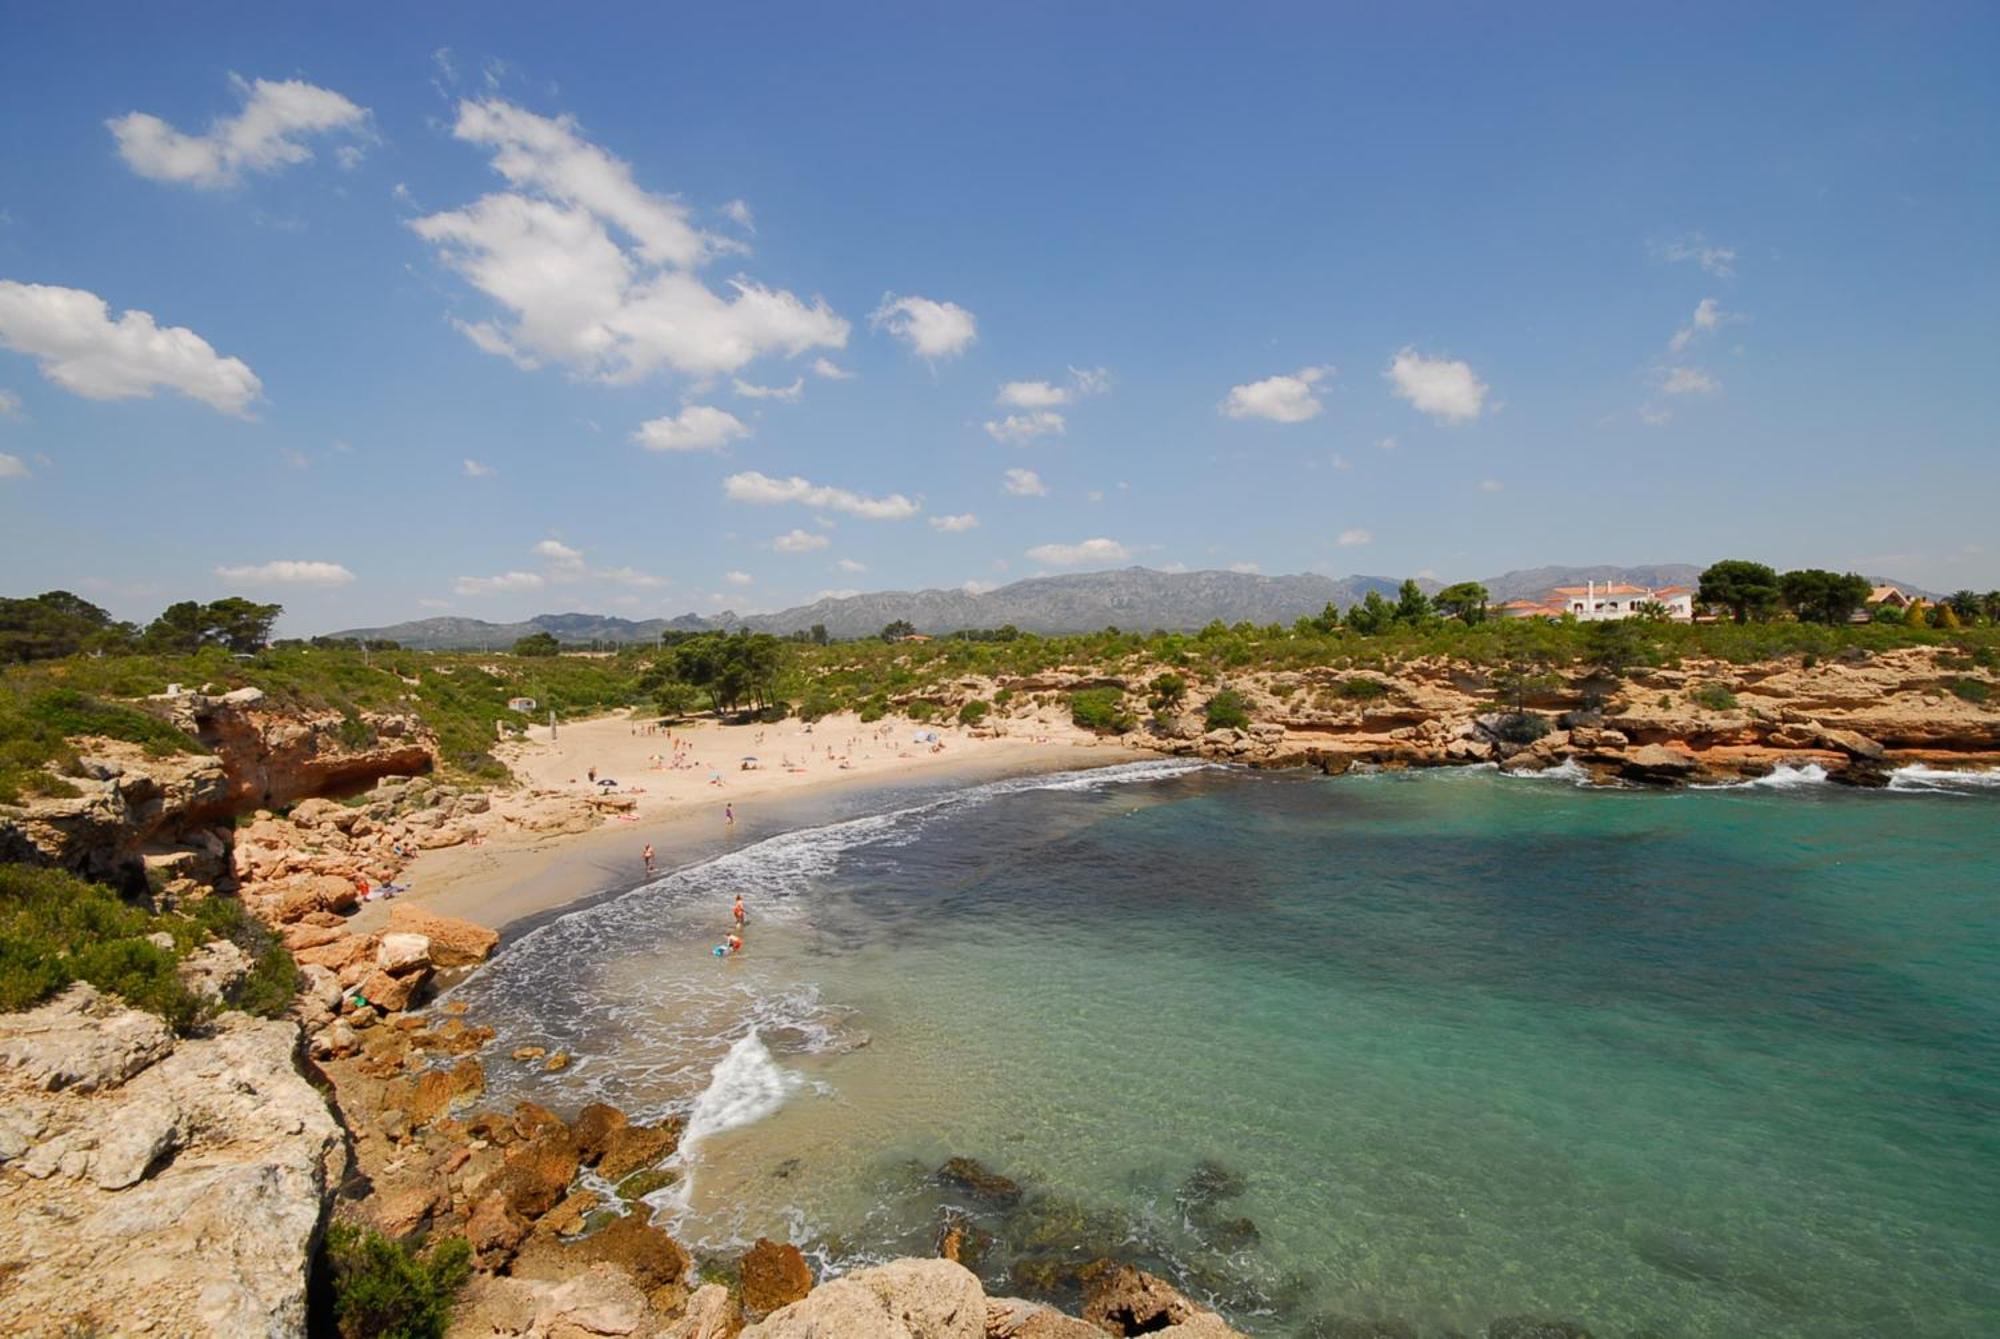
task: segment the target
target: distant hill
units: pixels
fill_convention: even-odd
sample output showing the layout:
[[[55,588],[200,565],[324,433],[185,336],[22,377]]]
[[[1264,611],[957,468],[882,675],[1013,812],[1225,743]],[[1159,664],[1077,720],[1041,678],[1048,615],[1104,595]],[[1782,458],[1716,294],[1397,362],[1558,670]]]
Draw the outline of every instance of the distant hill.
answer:
[[[739,616],[732,612],[636,620],[578,612],[544,615],[511,624],[456,617],[439,617],[381,627],[349,629],[334,636],[393,640],[416,649],[506,649],[522,637],[545,631],[567,644],[653,642],[665,631],[749,630],[784,634],[823,625],[836,639],[868,636],[901,619],[930,634],[1012,625],[1025,632],[1056,634],[1096,631],[1111,625],[1134,631],[1191,630],[1213,622],[1289,623],[1332,604],[1344,610],[1374,591],[1393,598],[1400,580],[1363,574],[1337,579],[1313,573],[1273,576],[1224,571],[1170,572],[1134,567],[1120,570],[1029,578],[984,593],[952,589],[875,592],[828,599],[772,614]],[[1615,582],[1652,586],[1695,585],[1701,569],[1688,563],[1639,566],[1553,566],[1509,572],[1483,580],[1494,602],[1541,596],[1554,586]],[[1428,592],[1440,588],[1434,580],[1419,580]],[[1908,592],[1929,594],[1906,583],[1894,582]]]

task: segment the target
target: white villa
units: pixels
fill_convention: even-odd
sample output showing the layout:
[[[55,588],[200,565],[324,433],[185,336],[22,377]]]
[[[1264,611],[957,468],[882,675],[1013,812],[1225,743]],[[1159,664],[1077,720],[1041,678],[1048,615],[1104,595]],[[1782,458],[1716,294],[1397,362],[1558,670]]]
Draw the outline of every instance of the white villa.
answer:
[[[1622,583],[1590,584],[1580,587],[1560,587],[1552,589],[1543,600],[1514,600],[1499,606],[1498,613],[1503,618],[1558,618],[1569,616],[1581,621],[1620,620],[1638,616],[1647,605],[1655,604],[1665,607],[1670,621],[1692,622],[1694,593],[1690,588],[1679,586],[1654,588]]]

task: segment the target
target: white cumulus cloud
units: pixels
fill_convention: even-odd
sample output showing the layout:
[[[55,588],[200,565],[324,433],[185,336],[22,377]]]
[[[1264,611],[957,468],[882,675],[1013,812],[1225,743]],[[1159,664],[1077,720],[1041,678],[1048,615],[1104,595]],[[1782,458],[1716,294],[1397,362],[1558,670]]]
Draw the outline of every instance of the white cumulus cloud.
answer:
[[[544,578],[538,573],[519,571],[510,571],[493,577],[462,577],[455,579],[453,590],[460,595],[480,595],[542,589],[545,583]]]
[[[942,532],[953,533],[968,531],[977,527],[979,523],[977,516],[971,513],[940,515],[929,518],[929,523],[931,527]]]
[[[464,458],[462,462],[462,472],[466,477],[475,478],[481,478],[490,477],[494,472],[492,467],[472,458]]]
[[[1363,546],[1371,542],[1373,537],[1371,532],[1365,529],[1353,528],[1342,531],[1337,538],[1337,544],[1342,547],[1354,547]]]
[[[112,320],[106,301],[87,290],[0,280],[0,345],[36,359],[42,375],[67,391],[91,399],[149,397],[160,386],[201,401],[224,413],[244,417],[262,391],[261,381],[241,359],[221,356],[209,343],[187,327],[160,327],[149,313],[129,309]]]
[[[770,399],[786,402],[797,401],[802,395],[805,383],[802,376],[785,386],[764,386],[751,383],[739,378],[732,380],[733,391],[740,396],[753,399]]]
[[[666,452],[720,450],[732,440],[748,436],[751,430],[732,413],[712,406],[688,405],[677,415],[665,416],[644,422],[633,434],[633,439],[650,450]]]
[[[731,278],[719,294],[692,272],[719,253],[742,250],[740,243],[701,231],[678,200],[646,191],[634,181],[629,165],[582,137],[570,117],[546,118],[499,100],[461,101],[454,135],[491,151],[493,164],[512,187],[458,209],[416,218],[408,226],[437,247],[444,262],[506,314],[499,320],[453,322],[477,347],[531,369],[552,362],[606,383],[625,384],[666,369],[700,377],[733,374],[759,356],[844,347],[850,327],[819,298],[810,302],[742,277]]]
[[[0,452],[0,479],[29,477],[30,472],[25,462],[19,457],[8,453]]]
[[[21,416],[22,410],[22,402],[19,396],[12,391],[0,389],[0,418],[17,418]]]
[[[760,505],[798,504],[878,520],[907,519],[922,510],[919,505],[898,492],[882,497],[871,497],[838,487],[816,484],[800,476],[777,478],[751,471],[729,476],[724,482],[725,495],[731,500]]]
[[[989,420],[984,425],[986,432],[998,442],[1024,444],[1042,436],[1063,434],[1066,430],[1065,416],[1053,410],[1036,410],[1025,414],[1009,415],[1001,420]]]
[[[1670,342],[1670,350],[1677,354],[1682,352],[1701,335],[1713,332],[1725,324],[1734,323],[1746,319],[1741,315],[1723,310],[1715,298],[1704,298],[1698,304],[1687,326],[1678,329]]]
[[[796,528],[791,531],[774,539],[771,544],[774,550],[785,553],[802,553],[826,549],[831,541],[825,535],[807,531],[801,528]]]
[[[569,566],[583,564],[584,556],[581,551],[554,539],[547,539],[535,544],[533,552],[559,565]]]
[[[909,344],[914,352],[926,359],[933,360],[958,356],[977,339],[977,323],[973,313],[954,303],[917,296],[898,296],[891,293],[885,296],[870,318],[871,325],[886,330]]]
[[[836,563],[836,568],[845,573],[859,573],[868,570],[866,564],[850,558],[841,558]]]
[[[815,359],[811,366],[812,373],[824,379],[835,380],[846,380],[853,379],[854,373],[841,367],[828,358],[821,356]]]
[[[1119,562],[1129,559],[1131,553],[1122,543],[1106,538],[1092,538],[1073,544],[1049,543],[1031,548],[1025,552],[1029,559],[1050,566],[1073,566],[1092,563]]]
[[[1306,421],[1320,414],[1324,407],[1312,388],[1328,375],[1331,369],[1323,367],[1305,367],[1295,373],[1275,375],[1262,380],[1233,387],[1220,407],[1225,416],[1238,419],[1258,418],[1281,423],[1296,423]]]
[[[1384,375],[1391,383],[1394,394],[1408,402],[1419,411],[1441,422],[1460,423],[1476,419],[1483,410],[1489,387],[1477,377],[1467,362],[1445,358],[1427,358],[1406,346],[1395,357]]]
[[[1045,381],[1011,381],[1002,385],[996,397],[996,403],[1019,408],[1046,408],[1067,404],[1072,397],[1070,389]]]
[[[748,586],[754,583],[754,578],[749,574],[736,569],[725,573],[725,580],[730,584],[738,586]]]
[[[1008,493],[1018,496],[1046,496],[1049,491],[1044,482],[1034,470],[1016,468],[1006,470],[1003,479],[1003,486]]]
[[[277,560],[255,565],[218,566],[214,570],[216,575],[228,581],[252,585],[290,585],[328,587],[344,585],[355,580],[355,575],[342,565],[325,561]]]
[[[230,79],[244,106],[236,116],[217,118],[203,134],[185,134],[157,116],[135,111],[106,122],[127,165],[144,178],[216,189],[236,182],[244,172],[267,172],[312,159],[305,138],[342,131],[367,136],[368,111],[338,93],[301,81],[246,80],[233,75]],[[344,167],[358,161],[359,146],[350,144],[341,149]]]

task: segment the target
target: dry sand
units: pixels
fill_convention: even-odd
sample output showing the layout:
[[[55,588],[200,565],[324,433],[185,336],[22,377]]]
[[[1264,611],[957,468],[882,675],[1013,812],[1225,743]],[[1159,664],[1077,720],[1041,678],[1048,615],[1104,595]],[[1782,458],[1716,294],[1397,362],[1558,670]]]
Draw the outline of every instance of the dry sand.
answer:
[[[1103,765],[1150,756],[1095,737],[1062,719],[1008,720],[1005,735],[976,737],[960,726],[914,724],[899,717],[864,726],[851,712],[810,724],[794,719],[771,725],[726,725],[707,720],[648,733],[641,718],[623,713],[557,727],[533,726],[524,740],[496,749],[521,784],[495,793],[480,842],[422,853],[400,876],[412,887],[403,900],[497,929],[535,918],[596,893],[635,885],[643,876],[641,849],[650,842],[663,872],[818,819],[856,792],[910,785],[971,785],[1009,775]],[[574,807],[576,798],[598,792],[590,771],[635,802],[630,812],[580,833],[533,832],[521,820]],[[355,917],[356,930],[379,929],[390,904],[373,903]],[[918,738],[933,733],[942,747]]]

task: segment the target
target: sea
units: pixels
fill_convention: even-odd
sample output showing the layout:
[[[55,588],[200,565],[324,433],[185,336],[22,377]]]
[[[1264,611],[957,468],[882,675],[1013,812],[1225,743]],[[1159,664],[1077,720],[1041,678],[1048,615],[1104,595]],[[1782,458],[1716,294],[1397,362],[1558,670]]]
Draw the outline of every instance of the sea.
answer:
[[[1976,1336],[2000,1333],[2000,775],[1906,767],[1885,791],[1844,789],[1808,767],[1742,785],[1668,791],[1587,786],[1574,770],[1514,777],[1486,769],[1358,772],[1337,778],[1155,761],[940,790],[878,792],[539,924],[452,992],[511,1046],[530,1041],[577,1057],[568,1071],[490,1061],[489,1092],[573,1111],[591,1100],[689,1121],[674,1180],[645,1202],[697,1255],[726,1256],[761,1236],[799,1243],[823,1274],[934,1249],[949,1224],[990,1292],[1075,1302],[1081,1265],[1107,1255],[1154,1269],[1255,1335],[1476,1335],[1505,1317],[1562,1320],[1606,1336]],[[750,908],[744,953],[715,957],[737,892]]]

